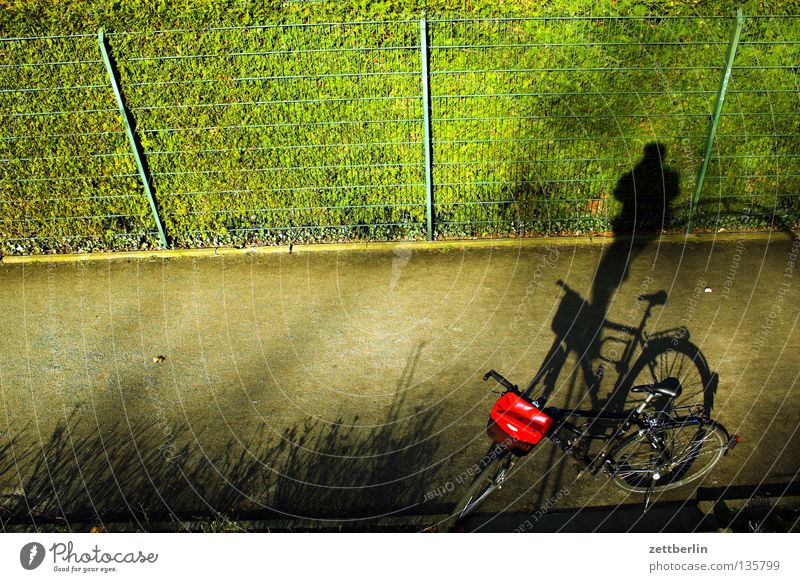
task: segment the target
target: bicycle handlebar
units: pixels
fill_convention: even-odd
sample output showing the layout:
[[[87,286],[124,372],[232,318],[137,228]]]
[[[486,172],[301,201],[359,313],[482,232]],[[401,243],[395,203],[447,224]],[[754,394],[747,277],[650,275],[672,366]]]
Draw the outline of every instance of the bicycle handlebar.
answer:
[[[509,381],[493,369],[484,374],[483,380],[486,381],[491,377],[508,390],[519,394],[519,390],[518,386],[514,385]]]

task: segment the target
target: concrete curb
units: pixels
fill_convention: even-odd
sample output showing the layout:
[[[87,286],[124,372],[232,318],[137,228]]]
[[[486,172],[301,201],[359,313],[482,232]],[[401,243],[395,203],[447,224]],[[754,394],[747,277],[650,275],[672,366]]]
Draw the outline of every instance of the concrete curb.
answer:
[[[297,254],[321,252],[391,252],[397,249],[424,250],[441,250],[483,248],[506,248],[513,247],[526,248],[551,245],[605,245],[615,240],[630,240],[632,237],[592,236],[569,237],[506,238],[498,239],[460,239],[432,241],[363,242],[316,244],[280,245],[236,248],[232,247],[222,247],[199,249],[182,249],[106,252],[74,254],[30,255],[0,256],[0,264],[62,263],[92,261],[187,258],[209,258],[219,256],[239,256],[285,254]],[[638,238],[655,243],[701,243],[743,240],[792,240],[800,234],[785,231],[739,232],[684,234],[666,234]]]
[[[726,533],[735,531],[721,525],[729,523],[734,516],[749,508],[767,515],[780,508],[789,509],[800,508],[800,497],[791,495],[777,498],[759,496],[755,497],[711,500],[692,500],[669,502],[653,506],[646,515],[640,503],[611,507],[602,506],[554,510],[532,520],[532,515],[523,513],[509,513],[498,517],[480,513],[471,518],[463,531],[471,531],[487,517],[493,517],[492,524],[485,530],[481,525],[480,530],[490,532],[553,532],[562,531],[566,523],[579,513],[590,531],[599,522],[607,523],[606,515],[615,514],[615,523],[639,524],[645,516],[653,526],[653,531],[658,531],[659,524],[670,521],[682,522],[675,517],[682,513],[688,531]],[[422,514],[339,521],[273,517],[232,519],[191,518],[174,521],[154,521],[145,523],[148,532],[230,532],[245,531],[268,532],[310,532],[321,533],[344,532],[404,532],[411,533],[440,532],[438,526],[448,518],[448,514]],[[143,529],[131,521],[119,521],[97,522],[69,519],[69,530],[77,533],[98,531],[119,532],[139,532]],[[40,524],[5,523],[4,531],[11,533],[62,531],[66,526],[60,523]]]
[[[146,522],[147,532],[175,532],[179,533],[218,532],[301,532],[318,533],[349,532],[394,532],[421,533],[448,518],[447,514],[433,514],[431,515],[391,516],[380,518],[339,522],[332,520],[316,520],[283,518],[265,519],[243,519],[231,520],[195,519],[170,522],[166,521]],[[69,524],[69,530],[78,533],[110,532],[117,533],[135,533],[144,531],[133,522],[96,522],[71,520]],[[61,524],[20,524],[5,524],[4,531],[8,533],[26,533],[48,531],[60,531],[68,526]]]

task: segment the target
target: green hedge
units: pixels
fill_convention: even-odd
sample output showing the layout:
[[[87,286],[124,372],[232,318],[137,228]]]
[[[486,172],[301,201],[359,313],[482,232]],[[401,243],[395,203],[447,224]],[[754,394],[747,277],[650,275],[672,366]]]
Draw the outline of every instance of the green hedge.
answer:
[[[681,191],[669,227],[683,228],[731,24],[729,6],[717,6],[718,18],[445,21],[436,18],[587,14],[589,2],[566,1],[537,4],[517,0],[504,2],[330,2],[103,3],[5,2],[0,17],[3,37],[90,34],[77,37],[0,42],[0,179],[0,237],[3,253],[138,248],[156,245],[155,229],[93,34],[104,25],[118,66],[125,99],[133,113],[168,236],[176,246],[365,238],[415,238],[424,236],[425,214],[424,162],[418,16],[425,9],[429,16],[437,237],[609,231],[621,207],[613,195],[618,180],[641,159],[644,144],[658,142],[667,146],[666,164],[678,173]],[[800,18],[749,18],[696,225],[712,228],[765,226],[776,212],[784,226],[796,224],[798,213],[798,63]],[[620,2],[593,3],[593,13],[693,15],[699,2]],[[388,23],[283,27],[279,23],[377,21]],[[774,6],[750,3],[749,13],[770,14]]]

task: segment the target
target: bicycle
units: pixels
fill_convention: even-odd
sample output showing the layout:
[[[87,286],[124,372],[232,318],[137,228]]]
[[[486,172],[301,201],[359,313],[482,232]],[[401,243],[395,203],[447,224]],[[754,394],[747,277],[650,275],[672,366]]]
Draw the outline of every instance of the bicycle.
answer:
[[[522,441],[517,436],[528,430],[540,438],[547,438],[582,466],[581,471],[596,477],[601,471],[606,473],[615,484],[628,491],[645,494],[645,509],[649,504],[652,492],[669,490],[694,482],[708,473],[720,459],[740,441],[739,435],[730,435],[723,425],[710,419],[703,404],[647,409],[657,400],[672,401],[683,393],[680,381],[674,377],[669,377],[658,383],[633,386],[630,392],[647,394],[635,408],[622,412],[590,411],[574,409],[543,408],[546,402],[546,395],[534,400],[529,399],[529,390],[523,391],[492,369],[484,376],[484,381],[493,378],[506,390],[496,404],[487,430],[495,442],[484,457],[477,475],[448,518],[447,525],[451,527],[467,516],[508,478],[517,460],[530,452],[536,443]],[[530,421],[521,423],[508,411],[494,414],[504,397],[509,401],[520,400],[524,409],[527,402],[536,412],[525,413]],[[594,441],[602,442],[599,452],[589,452]],[[572,423],[573,418],[583,420],[581,424]],[[550,421],[542,421],[541,411]],[[501,426],[510,425],[508,431]]]

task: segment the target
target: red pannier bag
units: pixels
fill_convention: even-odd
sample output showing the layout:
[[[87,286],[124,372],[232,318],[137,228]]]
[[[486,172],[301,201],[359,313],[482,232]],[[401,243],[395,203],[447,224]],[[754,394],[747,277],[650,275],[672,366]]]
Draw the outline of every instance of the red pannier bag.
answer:
[[[490,414],[490,420],[487,432],[494,441],[504,444],[519,453],[527,453],[544,437],[552,424],[553,419],[519,395],[513,392],[506,392],[495,403]]]

